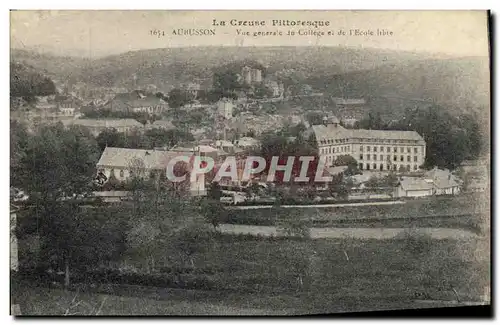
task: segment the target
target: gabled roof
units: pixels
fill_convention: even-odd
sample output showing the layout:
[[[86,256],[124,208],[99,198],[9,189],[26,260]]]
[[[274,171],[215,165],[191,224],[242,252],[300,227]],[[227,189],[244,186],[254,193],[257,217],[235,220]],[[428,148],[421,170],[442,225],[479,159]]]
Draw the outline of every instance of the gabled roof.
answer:
[[[413,131],[384,130],[349,129],[346,129],[339,125],[335,126],[334,124],[328,124],[326,125],[313,125],[312,129],[318,141],[327,139],[350,138],[373,138],[389,140],[412,140],[421,141],[424,139],[417,132]]]
[[[158,121],[154,121],[150,126],[152,128],[156,128],[154,127],[161,128],[170,129],[174,129],[176,128],[174,124],[171,121],[167,120],[156,120]]]
[[[411,177],[403,177],[403,178],[400,182],[401,187],[406,191],[428,190],[434,189],[434,185],[432,181],[427,179]]]
[[[103,127],[107,128],[126,127],[142,127],[143,125],[135,119],[74,119],[63,122],[63,124],[68,125],[78,125],[88,127]]]
[[[110,147],[106,147],[97,165],[99,167],[110,167],[125,168],[138,167],[142,165],[145,169],[162,169],[166,168],[169,161],[175,157],[182,156],[186,156],[191,157],[194,153],[167,151],[122,148]]]

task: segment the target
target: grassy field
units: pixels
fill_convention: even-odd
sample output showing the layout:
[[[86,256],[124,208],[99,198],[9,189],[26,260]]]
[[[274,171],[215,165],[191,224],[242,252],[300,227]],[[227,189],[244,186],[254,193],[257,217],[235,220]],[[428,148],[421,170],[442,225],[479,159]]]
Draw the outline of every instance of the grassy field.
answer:
[[[372,206],[357,206],[326,208],[305,208],[292,210],[284,208],[276,208],[249,210],[230,210],[228,217],[224,222],[231,224],[264,225],[272,226],[277,224],[280,219],[286,219],[290,213],[299,214],[302,218],[311,220],[314,227],[389,227],[393,228],[408,227],[433,227],[462,228],[468,230],[476,230],[489,219],[481,217],[490,215],[489,206],[489,201],[484,200],[482,196],[474,195],[462,195],[454,197],[440,197],[424,198],[416,200],[409,200],[404,204]]]
[[[375,309],[387,309],[408,308],[415,306],[415,299],[441,300],[448,301],[457,299],[471,301],[479,301],[490,281],[488,243],[482,238],[466,241],[434,240],[424,237],[415,237],[410,233],[397,239],[387,240],[355,240],[347,238],[342,240],[321,239],[317,240],[267,239],[233,236],[222,236],[212,246],[193,255],[194,269],[188,261],[175,260],[175,256],[168,253],[168,247],[159,247],[155,255],[157,268],[152,272],[163,278],[175,277],[164,269],[174,264],[185,270],[174,276],[194,278],[206,284],[210,290],[190,290],[144,287],[103,286],[107,295],[82,294],[81,299],[92,306],[78,312],[87,314],[96,312],[102,299],[108,296],[100,314],[253,314],[295,314],[345,312]],[[64,313],[74,294],[63,291],[24,287],[19,290],[16,299],[20,304],[24,314]],[[129,267],[135,267],[137,272],[145,272],[141,268],[146,262],[136,258],[134,262],[128,261]],[[303,275],[301,284],[298,275]]]

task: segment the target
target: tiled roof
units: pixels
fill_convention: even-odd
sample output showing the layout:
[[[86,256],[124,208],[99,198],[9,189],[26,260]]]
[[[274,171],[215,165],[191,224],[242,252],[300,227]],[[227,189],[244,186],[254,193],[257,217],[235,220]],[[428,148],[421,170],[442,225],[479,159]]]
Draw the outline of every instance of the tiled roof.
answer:
[[[425,179],[412,177],[403,177],[403,178],[400,182],[401,187],[406,191],[426,190],[430,190],[434,188],[434,186],[433,182]]]
[[[99,167],[116,167],[129,168],[138,162],[143,163],[145,169],[162,169],[166,168],[169,161],[175,157],[182,156],[187,156],[191,157],[193,153],[166,151],[154,150],[134,149],[110,147],[106,147],[97,165]]]
[[[166,120],[158,120],[154,122],[149,126],[152,128],[160,128],[171,129],[175,129],[175,125],[170,121]]]
[[[374,138],[388,140],[412,140],[421,141],[424,139],[417,132],[413,131],[382,130],[351,129],[346,129],[339,125],[335,126],[334,124],[325,125],[313,125],[312,128],[317,140],[344,138]]]
[[[88,127],[103,127],[107,128],[124,127],[142,127],[143,125],[139,122],[133,119],[75,119],[73,120],[69,120],[63,123],[66,125],[78,125]]]

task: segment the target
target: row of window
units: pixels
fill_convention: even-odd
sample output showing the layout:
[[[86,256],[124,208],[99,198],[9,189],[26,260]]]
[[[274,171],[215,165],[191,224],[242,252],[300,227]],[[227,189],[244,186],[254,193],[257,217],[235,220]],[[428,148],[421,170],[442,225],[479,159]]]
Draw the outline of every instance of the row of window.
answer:
[[[329,154],[343,152],[349,152],[350,150],[350,146],[343,146],[341,147],[337,147],[321,148],[321,154]]]
[[[365,156],[362,154],[359,155],[359,160],[365,160],[364,158],[366,157],[366,160],[371,160],[373,159],[374,161],[378,160],[382,161],[384,160],[384,155],[381,155],[377,156],[376,154],[370,155],[372,154],[368,154]],[[409,162],[411,161],[411,156],[409,155],[407,156],[406,157],[406,161]],[[413,156],[413,161],[416,162],[418,161],[418,156]],[[391,156],[389,155],[387,155],[385,160],[389,161],[391,160]],[[394,155],[393,157],[393,161],[398,161],[398,156]],[[403,162],[404,161],[404,157],[402,154],[399,159],[399,161]]]
[[[347,139],[328,139],[326,140],[321,140],[320,143],[322,144],[326,144],[341,143],[345,143],[349,140]]]
[[[354,142],[368,142],[385,143],[389,144],[390,143],[395,144],[399,143],[400,144],[406,144],[411,143],[416,144],[420,141],[416,140],[394,140],[374,139],[364,139],[354,138],[352,139],[324,139],[319,142],[322,144],[345,143],[351,140]]]
[[[366,151],[369,152],[373,149],[373,152],[378,152],[376,151],[384,152],[384,148],[386,148],[386,152],[391,152],[391,147],[377,146],[372,146],[374,147],[368,146],[366,146]],[[414,154],[417,154],[418,152],[418,147],[414,147],[413,150]],[[399,151],[400,153],[404,153],[404,147],[399,147]],[[396,153],[398,152],[398,147],[393,147],[393,152]],[[407,150],[406,151],[407,153],[411,153],[411,147],[406,147]],[[363,152],[364,150],[364,146],[360,146],[360,152]]]
[[[408,165],[410,164],[405,165],[401,164],[402,165],[396,164],[388,165],[372,163],[374,164],[366,163],[360,163],[359,166],[358,166],[360,170],[381,170],[379,171],[388,170],[405,171],[418,170],[418,166],[416,164],[414,165]]]

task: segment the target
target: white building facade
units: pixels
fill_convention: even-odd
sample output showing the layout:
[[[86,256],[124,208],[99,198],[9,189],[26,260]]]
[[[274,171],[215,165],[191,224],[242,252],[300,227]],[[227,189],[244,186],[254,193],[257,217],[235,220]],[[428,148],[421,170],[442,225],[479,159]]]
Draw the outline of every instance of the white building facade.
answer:
[[[218,114],[226,119],[231,119],[233,116],[233,108],[234,106],[231,100],[224,100],[220,100],[217,105]]]
[[[315,136],[320,157],[324,157],[326,161],[327,165],[332,165],[339,156],[346,155],[352,156],[358,163],[358,167],[362,170],[373,170],[382,171],[395,170],[418,171],[425,161],[426,145],[424,139],[416,131],[390,131],[380,130],[346,129],[339,125],[339,121],[335,116],[329,119],[325,119],[323,125],[313,125],[312,130]]]

